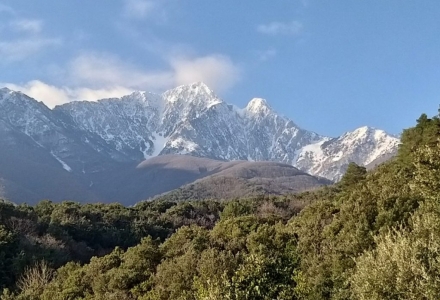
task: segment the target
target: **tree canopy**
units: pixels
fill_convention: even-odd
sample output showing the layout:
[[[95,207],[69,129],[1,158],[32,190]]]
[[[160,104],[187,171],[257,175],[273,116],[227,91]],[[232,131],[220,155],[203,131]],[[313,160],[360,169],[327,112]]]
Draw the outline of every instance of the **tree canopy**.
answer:
[[[368,172],[364,167],[349,164],[345,175],[338,184],[311,192],[279,197],[264,196],[226,201],[213,200],[180,202],[164,200],[140,203],[133,208],[115,204],[81,204],[73,202],[53,203],[45,200],[34,206],[0,203],[0,279],[1,299],[199,299],[440,299],[440,119],[422,114],[415,127],[404,130],[398,156]]]

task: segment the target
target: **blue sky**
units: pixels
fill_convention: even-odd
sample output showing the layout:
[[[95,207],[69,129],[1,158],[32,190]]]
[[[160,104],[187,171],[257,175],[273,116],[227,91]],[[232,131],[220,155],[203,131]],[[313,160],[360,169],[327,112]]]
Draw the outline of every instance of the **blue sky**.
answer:
[[[277,1],[225,0],[95,0],[91,1],[27,0],[7,0],[0,3],[0,84],[27,93],[50,106],[75,100],[121,96],[135,90],[162,92],[169,88],[197,81],[204,81],[225,101],[243,107],[254,97],[265,97],[275,110],[290,118],[303,128],[334,137],[364,125],[380,128],[397,135],[404,128],[412,126],[422,111],[434,116],[440,103],[440,2],[436,0],[377,0],[363,1],[281,0]]]

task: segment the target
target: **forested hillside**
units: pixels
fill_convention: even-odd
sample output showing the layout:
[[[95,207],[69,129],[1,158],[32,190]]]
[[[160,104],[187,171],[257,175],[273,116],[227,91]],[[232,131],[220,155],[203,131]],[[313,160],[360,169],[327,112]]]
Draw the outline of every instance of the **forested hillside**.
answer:
[[[78,204],[73,202],[55,203],[43,201],[35,206],[0,203],[0,286],[3,290],[2,299],[214,299],[440,299],[440,120],[422,115],[415,126],[402,132],[402,143],[397,157],[370,172],[354,164],[350,165],[345,175],[337,185],[297,195],[278,197],[265,196],[227,201],[194,201],[184,202],[162,201],[144,202],[130,208],[115,204]]]

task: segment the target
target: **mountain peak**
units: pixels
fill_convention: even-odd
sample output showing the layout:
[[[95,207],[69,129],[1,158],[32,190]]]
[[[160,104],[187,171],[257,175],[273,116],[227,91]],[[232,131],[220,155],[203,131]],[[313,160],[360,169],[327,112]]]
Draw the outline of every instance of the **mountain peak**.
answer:
[[[360,127],[354,130],[353,133],[360,135],[366,135],[372,132],[376,131],[376,129],[372,127],[367,126],[363,126],[361,127]]]
[[[194,104],[209,107],[216,104],[224,102],[217,97],[215,93],[203,82],[196,82],[189,85],[183,85],[173,89],[166,91],[162,96],[170,103],[177,103],[185,106],[191,103]]]
[[[6,87],[2,87],[4,88],[0,88],[0,91],[3,92],[11,92],[13,91]]]
[[[195,82],[191,84],[187,84],[179,86],[164,93],[174,92],[183,93],[197,94],[201,94],[214,95],[214,93],[205,83],[201,82]]]
[[[261,98],[254,98],[247,104],[246,109],[247,111],[253,113],[257,113],[264,112],[266,113],[272,111],[272,109],[268,104],[266,100]]]
[[[211,91],[211,90],[204,82],[200,81],[196,82],[195,82],[191,84],[190,85],[192,89],[203,89]]]
[[[69,161],[73,169],[83,168],[76,161],[86,153],[94,153],[93,158],[120,162],[135,161],[161,154],[188,154],[225,160],[264,160],[277,161],[291,164],[306,172],[335,180],[340,179],[348,162],[353,161],[361,165],[365,165],[393,155],[398,147],[399,140],[388,135],[384,131],[365,126],[346,133],[342,136],[332,139],[301,129],[290,120],[277,114],[263,98],[254,98],[242,109],[235,108],[216,96],[210,88],[201,81],[177,87],[159,95],[143,92],[136,92],[118,99],[109,99],[98,101],[99,105],[89,105],[84,102],[69,103],[55,109],[54,113],[21,93],[0,88],[0,121],[15,122],[11,124],[26,134],[34,133],[37,145],[42,140],[46,141],[50,149],[58,149],[56,153],[57,157],[65,158],[64,146],[50,135],[44,136],[40,134],[45,122],[54,121],[46,128],[53,128],[57,133],[64,125],[68,131],[73,130],[69,140],[78,141],[86,147],[77,154],[75,146],[68,146],[74,158]],[[95,168],[95,163],[90,160],[90,168]],[[8,118],[12,113],[15,119]]]
[[[385,131],[368,126],[363,126],[351,131],[346,133],[341,136],[344,138],[350,137],[352,139],[360,139],[373,138],[377,138],[381,136],[392,136],[385,132]]]
[[[9,94],[9,95],[17,93],[20,93],[15,91],[14,91],[6,87],[2,87],[4,88],[0,88],[0,95],[3,96]]]
[[[29,103],[38,103],[40,102],[19,91],[15,91],[10,89],[6,87],[2,88],[0,88],[0,100],[2,100],[2,102],[17,103],[22,103],[20,104]]]

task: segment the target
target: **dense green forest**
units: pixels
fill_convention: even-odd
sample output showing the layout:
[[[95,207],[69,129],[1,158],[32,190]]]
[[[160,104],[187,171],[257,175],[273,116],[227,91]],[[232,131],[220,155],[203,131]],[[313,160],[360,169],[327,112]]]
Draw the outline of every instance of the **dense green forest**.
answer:
[[[144,202],[128,208],[118,204],[80,204],[72,202],[54,203],[45,200],[34,206],[0,203],[0,279],[1,299],[208,299],[440,299],[440,119],[421,115],[415,127],[404,130],[398,156],[368,173],[365,168],[350,164],[344,177],[337,185],[302,194],[279,197],[265,195],[247,199],[176,202],[171,200]]]

